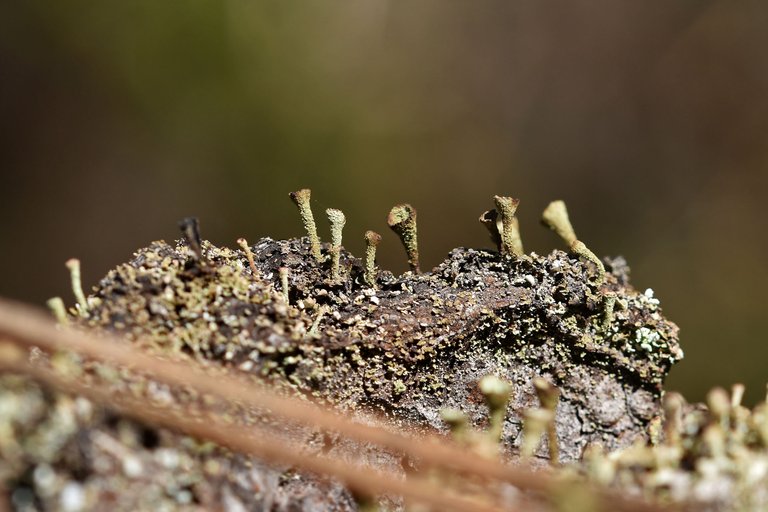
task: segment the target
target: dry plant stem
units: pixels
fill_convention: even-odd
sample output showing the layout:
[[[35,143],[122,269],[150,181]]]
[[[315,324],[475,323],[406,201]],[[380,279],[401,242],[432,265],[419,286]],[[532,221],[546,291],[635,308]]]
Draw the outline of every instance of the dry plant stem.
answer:
[[[320,243],[314,218],[310,205],[311,189],[302,189],[295,192],[291,192],[289,195],[292,200],[297,206],[299,210],[301,219],[310,241],[310,251],[315,260],[319,262],[323,260],[321,252]]]
[[[539,492],[546,496],[558,483],[545,471],[534,473],[474,454],[452,444],[443,437],[431,436],[414,437],[378,427],[359,424],[311,403],[278,395],[246,379],[229,375],[214,375],[192,362],[181,363],[153,357],[117,339],[95,336],[67,329],[60,329],[45,315],[30,307],[0,299],[0,335],[8,341],[29,347],[35,346],[49,352],[60,350],[71,350],[85,356],[119,365],[151,375],[153,379],[174,386],[189,386],[199,393],[215,395],[230,402],[261,409],[267,409],[274,415],[296,423],[338,432],[358,441],[373,443],[423,461],[426,465],[438,466],[473,475],[508,482],[520,488]],[[647,512],[663,510],[681,510],[681,508],[664,508],[594,487],[593,492],[607,510],[631,512]]]
[[[81,311],[84,313],[88,311],[88,304],[82,287],[81,272],[80,259],[72,258],[65,263],[70,272],[71,282],[71,286]]]
[[[440,510],[487,512],[500,512],[502,508],[445,489],[418,478],[404,480],[396,475],[342,462],[326,456],[313,456],[302,452],[301,448],[253,426],[246,429],[227,424],[211,415],[196,420],[187,416],[182,416],[167,408],[158,406],[146,401],[124,396],[117,396],[110,392],[97,387],[86,386],[70,379],[66,379],[41,367],[35,367],[14,357],[5,360],[0,352],[0,370],[29,376],[58,391],[79,395],[106,406],[124,415],[146,423],[172,429],[197,438],[212,441],[237,452],[250,454],[270,462],[293,465],[309,471],[335,477],[355,491],[369,494],[392,493],[403,497],[407,501],[433,506]]]

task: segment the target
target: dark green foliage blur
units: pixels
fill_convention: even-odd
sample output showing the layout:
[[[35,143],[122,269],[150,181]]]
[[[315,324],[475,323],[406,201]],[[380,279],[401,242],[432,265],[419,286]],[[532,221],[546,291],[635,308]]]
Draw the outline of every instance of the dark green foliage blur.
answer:
[[[710,386],[744,381],[751,401],[761,398],[768,375],[765,326],[768,281],[765,201],[768,172],[768,5],[764,1],[580,2],[424,0],[268,1],[230,0],[34,1],[0,3],[0,294],[41,304],[52,294],[72,302],[64,260],[80,256],[87,287],[152,239],[176,239],[178,218],[199,215],[204,239],[233,246],[236,238],[288,237],[302,234],[297,212],[286,193],[310,186],[322,237],[330,238],[322,211],[331,206],[346,212],[345,246],[361,256],[365,229],[382,232],[381,266],[398,272],[406,270],[405,255],[384,222],[390,206],[407,200],[418,209],[422,267],[431,268],[454,246],[490,246],[477,218],[498,193],[522,198],[519,213],[525,249],[545,253],[560,243],[537,223],[541,211],[550,199],[566,199],[577,233],[597,254],[623,254],[632,266],[635,286],[654,288],[668,316],[681,326],[686,359],[673,372],[669,385],[698,400]]]

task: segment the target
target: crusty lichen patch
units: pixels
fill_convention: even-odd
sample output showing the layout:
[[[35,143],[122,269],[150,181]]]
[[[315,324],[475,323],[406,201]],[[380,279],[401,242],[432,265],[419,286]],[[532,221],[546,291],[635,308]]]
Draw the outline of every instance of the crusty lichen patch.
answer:
[[[445,429],[438,412],[446,406],[466,411],[477,426],[486,423],[486,414],[475,383],[487,373],[509,380],[514,389],[502,439],[512,453],[520,446],[520,411],[536,402],[531,379],[545,376],[563,391],[557,417],[562,460],[575,460],[588,441],[599,440],[609,448],[624,446],[645,432],[645,425],[657,414],[662,382],[672,364],[681,358],[676,326],[664,319],[651,293],[639,293],[629,285],[623,260],[606,260],[609,273],[601,283],[594,264],[561,251],[515,258],[485,251],[457,249],[430,273],[397,276],[381,271],[374,288],[365,283],[362,262],[342,250],[340,280],[330,279],[330,261],[311,258],[309,239],[277,241],[266,238],[251,246],[257,272],[254,276],[244,252],[203,243],[203,259],[192,258],[184,241],[173,246],[158,241],[137,252],[131,261],[114,269],[99,284],[78,321],[92,328],[117,331],[156,350],[182,351],[208,363],[215,362],[264,377],[275,383],[331,401],[344,408],[383,411],[398,421],[426,428]],[[288,269],[289,303],[284,300],[280,269]]]

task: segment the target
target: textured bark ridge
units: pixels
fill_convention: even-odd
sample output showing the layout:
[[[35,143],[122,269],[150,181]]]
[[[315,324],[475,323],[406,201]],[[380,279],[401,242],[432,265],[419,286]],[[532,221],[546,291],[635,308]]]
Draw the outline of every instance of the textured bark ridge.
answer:
[[[121,333],[164,350],[182,351],[247,372],[255,372],[276,384],[329,401],[349,411],[382,412],[400,427],[446,431],[439,410],[449,407],[463,410],[478,428],[487,425],[487,411],[476,382],[492,373],[512,383],[513,393],[503,431],[503,442],[509,454],[515,456],[521,441],[522,410],[539,405],[531,381],[541,375],[562,391],[556,418],[561,461],[579,460],[586,444],[598,442],[610,450],[629,445],[638,437],[645,437],[647,424],[660,413],[659,402],[663,381],[671,365],[682,358],[675,325],[664,318],[651,291],[637,292],[628,282],[628,268],[622,258],[604,260],[608,271],[602,283],[593,263],[561,251],[516,257],[472,249],[456,249],[430,273],[397,276],[380,271],[374,288],[364,283],[361,261],[341,250],[341,279],[331,280],[330,261],[320,263],[311,257],[308,238],[280,241],[264,238],[252,246],[255,274],[244,252],[202,243],[202,257],[193,254],[183,241],[173,246],[159,241],[137,252],[131,261],[116,268],[102,280],[89,300],[90,308],[80,321],[88,326]],[[281,280],[288,271],[288,303]],[[543,443],[536,456],[548,457],[547,445]]]

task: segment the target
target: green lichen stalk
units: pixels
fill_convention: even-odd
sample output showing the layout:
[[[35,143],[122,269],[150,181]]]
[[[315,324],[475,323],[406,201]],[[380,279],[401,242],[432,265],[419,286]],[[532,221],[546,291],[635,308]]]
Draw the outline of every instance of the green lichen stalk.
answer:
[[[500,214],[502,223],[501,238],[501,253],[507,255],[518,257],[525,255],[520,235],[518,222],[515,216],[517,208],[519,204],[519,199],[501,196],[494,196],[494,200],[497,210]]]
[[[397,234],[404,246],[407,254],[410,269],[415,273],[420,273],[418,244],[417,237],[417,212],[410,204],[400,204],[392,208],[387,218],[387,222],[390,228]]]
[[[299,210],[301,220],[310,242],[310,253],[316,261],[321,262],[323,259],[321,252],[320,241],[310,203],[311,193],[311,189],[301,189],[289,194],[291,200],[295,203]]]
[[[561,200],[557,200],[550,203],[545,209],[542,215],[542,223],[556,233],[564,242],[570,248],[572,244],[577,241],[577,237],[570,221],[565,203]]]
[[[80,259],[72,258],[65,263],[70,272],[71,287],[78,304],[79,312],[82,314],[88,314],[88,302],[84,293],[82,285]]]
[[[51,311],[56,319],[60,324],[68,324],[68,319],[66,309],[64,302],[61,297],[53,297],[46,302],[47,306]]]
[[[605,278],[605,268],[603,262],[589,249],[586,246],[583,242],[576,240],[571,246],[571,251],[575,254],[593,263],[597,270],[597,283],[601,285]]]
[[[341,210],[335,209],[327,209],[326,214],[331,226],[331,257],[332,273],[331,280],[337,283],[340,279],[340,261],[342,242],[342,233],[346,220],[345,216]]]
[[[255,265],[253,253],[245,238],[240,238],[236,241],[246,255],[250,269],[254,278],[258,277],[258,271]]]
[[[479,387],[484,397],[489,410],[489,426],[488,433],[489,437],[494,443],[498,442],[501,437],[503,430],[503,426],[512,390],[509,384],[495,376],[491,375],[483,378],[479,383]]]
[[[555,420],[557,407],[560,395],[559,390],[545,379],[538,377],[532,381],[542,408],[551,414],[551,419],[547,424],[546,428],[548,439],[548,443],[550,454],[550,459],[553,465],[559,464],[559,445]]]
[[[376,266],[376,249],[382,239],[381,235],[373,231],[368,230],[365,234],[366,249],[365,253],[364,274],[364,279],[367,284],[372,287],[375,287],[377,271]]]
[[[565,203],[561,199],[550,203],[544,211],[542,215],[542,223],[554,231],[565,243],[573,253],[593,263],[597,269],[597,283],[601,285],[605,277],[605,267],[603,263],[584,243],[577,239],[575,232],[570,221]]]

